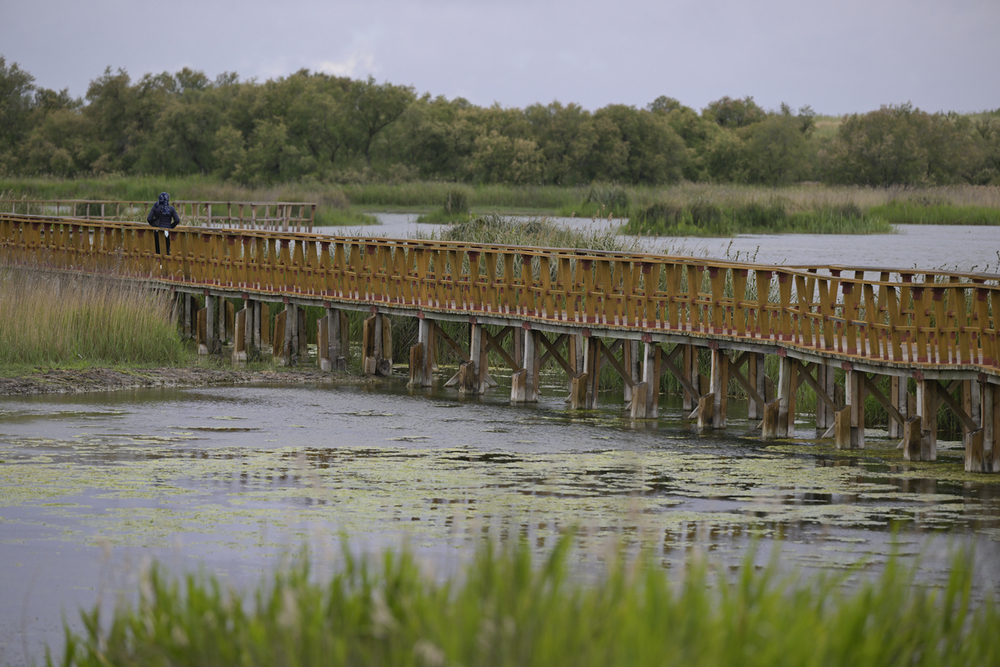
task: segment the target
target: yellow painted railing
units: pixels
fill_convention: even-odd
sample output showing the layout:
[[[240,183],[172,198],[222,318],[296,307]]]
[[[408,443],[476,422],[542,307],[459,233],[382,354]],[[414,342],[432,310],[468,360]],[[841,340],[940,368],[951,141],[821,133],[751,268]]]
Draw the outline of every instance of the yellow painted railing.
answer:
[[[836,267],[779,267],[685,257],[374,238],[354,238],[244,230],[217,230],[180,227],[172,232],[172,255],[159,257],[154,251],[154,229],[145,225],[0,215],[0,251],[8,263],[43,264],[62,269],[126,274],[170,284],[231,290],[235,293],[280,296],[306,296],[329,302],[349,302],[427,310],[505,316],[579,326],[662,332],[767,343],[906,367],[967,366],[994,374],[1000,369],[996,322],[1000,307],[1000,275],[954,272]]]
[[[316,204],[303,202],[250,202],[173,200],[171,204],[176,208],[184,224],[213,227],[217,226],[286,231],[312,231],[315,217]],[[0,199],[0,213],[80,218],[88,221],[134,219],[136,215],[145,216],[154,202],[147,201],[54,199],[50,200]]]

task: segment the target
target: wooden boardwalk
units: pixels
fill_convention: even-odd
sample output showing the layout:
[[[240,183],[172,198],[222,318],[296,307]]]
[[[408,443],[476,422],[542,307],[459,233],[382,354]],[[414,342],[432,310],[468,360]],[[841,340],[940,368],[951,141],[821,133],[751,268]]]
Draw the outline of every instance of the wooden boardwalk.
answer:
[[[953,411],[963,425],[967,470],[1000,472],[1000,358],[996,324],[1000,306],[1000,275],[907,269],[830,266],[772,266],[685,257],[274,232],[265,230],[180,227],[171,232],[172,254],[156,255],[153,228],[136,223],[0,214],[0,256],[8,265],[121,276],[162,286],[179,296],[182,315],[206,352],[217,348],[218,331],[227,321],[218,304],[227,298],[244,302],[235,319],[234,359],[268,342],[271,327],[260,327],[269,305],[280,304],[273,346],[276,357],[290,363],[306,341],[301,306],[325,307],[316,335],[320,363],[330,369],[342,364],[348,349],[344,311],[364,311],[363,368],[377,374],[392,370],[390,316],[417,317],[420,335],[410,354],[410,382],[428,386],[440,343],[451,347],[464,361],[452,382],[468,393],[487,391],[492,384],[487,361],[490,357],[513,368],[512,401],[537,401],[539,369],[552,362],[567,372],[572,406],[595,406],[600,368],[609,365],[621,376],[634,418],[656,417],[660,374],[672,373],[684,389],[685,401],[703,428],[725,428],[727,389],[733,381],[747,391],[752,419],[760,419],[763,437],[787,437],[795,418],[794,392],[803,383],[817,393],[817,425],[844,448],[864,447],[864,400],[871,394],[890,416],[890,435],[901,439],[907,459],[936,459],[937,415],[941,405]],[[441,320],[469,323],[469,340],[455,341],[440,326]],[[778,381],[769,383],[763,372],[767,355],[779,357]],[[881,375],[890,377],[888,396],[875,382]],[[704,355],[708,372],[705,376],[698,361]]]

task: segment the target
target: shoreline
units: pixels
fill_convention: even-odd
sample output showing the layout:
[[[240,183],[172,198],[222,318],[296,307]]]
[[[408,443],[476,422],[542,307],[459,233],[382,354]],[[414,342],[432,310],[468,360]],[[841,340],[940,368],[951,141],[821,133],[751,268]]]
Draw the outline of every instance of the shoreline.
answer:
[[[106,392],[138,389],[213,386],[260,383],[305,384],[313,383],[360,384],[375,382],[373,378],[320,371],[319,369],[297,368],[266,370],[252,370],[180,367],[174,368],[136,369],[96,368],[80,369],[48,368],[9,377],[0,377],[0,396],[30,396],[57,394]]]

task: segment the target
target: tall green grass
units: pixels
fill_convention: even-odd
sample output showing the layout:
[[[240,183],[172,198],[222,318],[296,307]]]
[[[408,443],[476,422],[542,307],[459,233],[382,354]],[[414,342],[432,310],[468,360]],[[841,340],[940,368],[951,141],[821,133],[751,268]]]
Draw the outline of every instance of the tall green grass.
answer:
[[[813,210],[794,210],[789,201],[776,197],[765,201],[747,201],[722,204],[705,200],[683,203],[672,201],[657,201],[640,210],[634,210],[624,228],[625,233],[646,235],[697,236],[727,236],[742,233],[778,233],[851,234],[893,233],[892,225],[878,216],[863,212],[857,205],[850,203],[824,206]]]
[[[173,303],[168,293],[155,291],[143,286],[102,277],[62,276],[0,265],[0,364],[57,365],[87,363],[108,363],[172,365],[184,361],[188,357],[173,318]]]
[[[637,239],[623,237],[614,229],[606,227],[596,227],[592,229],[572,229],[544,217],[521,220],[493,213],[481,216],[423,236],[428,239],[496,245],[523,246],[546,248],[567,248],[625,252],[643,252]]]
[[[700,203],[736,210],[751,204],[765,205],[780,199],[789,218],[799,226],[768,231],[806,231],[829,224],[823,220],[823,211],[837,211],[846,206],[857,207],[864,215],[892,223],[963,224],[997,224],[1000,213],[1000,186],[945,186],[925,188],[872,188],[809,183],[777,188],[758,186],[685,182],[666,186],[636,186],[597,182],[588,186],[519,186],[499,184],[477,185],[449,182],[356,180],[347,182],[323,182],[311,180],[251,188],[213,178],[106,175],[73,179],[38,177],[0,177],[1,198],[127,200],[153,202],[160,191],[168,190],[175,199],[214,201],[301,201],[318,203],[317,216],[323,225],[372,223],[362,211],[385,210],[427,213],[443,207],[450,193],[461,192],[473,213],[527,213],[582,217],[643,217],[648,208],[666,201],[687,210]],[[797,213],[816,213],[820,219],[795,219]],[[696,225],[687,231],[704,235]]]
[[[937,201],[903,200],[895,199],[886,204],[873,207],[870,212],[892,223],[905,224],[973,225],[1000,225],[1000,209],[977,206],[965,206]]]
[[[993,600],[974,603],[971,558],[955,557],[947,585],[929,589],[894,557],[879,575],[862,575],[859,582],[849,584],[847,576],[784,577],[774,564],[758,570],[749,557],[735,573],[713,571],[703,559],[692,558],[683,574],[674,574],[649,560],[613,559],[596,581],[587,583],[569,571],[569,538],[564,538],[547,558],[535,559],[525,543],[501,551],[485,546],[462,574],[439,580],[425,574],[410,554],[385,551],[381,558],[355,557],[345,547],[342,566],[331,573],[317,572],[304,563],[277,572],[248,595],[232,590],[210,575],[175,578],[154,566],[141,583],[138,603],[119,602],[110,619],[103,619],[98,608],[83,612],[83,632],[67,631],[65,647],[60,658],[47,657],[48,665],[198,665],[285,666],[330,665],[623,666],[664,665],[707,666],[844,665],[1000,665],[1000,615]]]

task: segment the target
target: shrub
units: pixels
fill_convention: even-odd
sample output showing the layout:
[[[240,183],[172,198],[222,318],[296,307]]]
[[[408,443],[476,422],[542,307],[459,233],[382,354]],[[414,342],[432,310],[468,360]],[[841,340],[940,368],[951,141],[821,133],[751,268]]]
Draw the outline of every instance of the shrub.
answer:
[[[588,189],[584,200],[584,204],[595,204],[604,207],[608,213],[620,217],[625,216],[629,208],[630,198],[628,189],[624,186],[614,183],[593,183]]]

